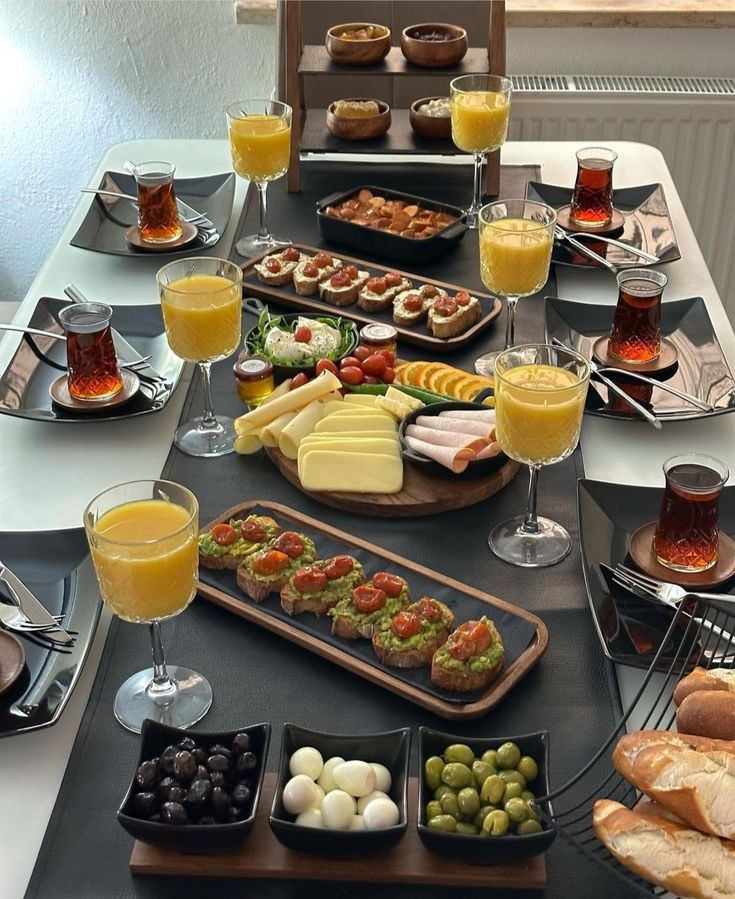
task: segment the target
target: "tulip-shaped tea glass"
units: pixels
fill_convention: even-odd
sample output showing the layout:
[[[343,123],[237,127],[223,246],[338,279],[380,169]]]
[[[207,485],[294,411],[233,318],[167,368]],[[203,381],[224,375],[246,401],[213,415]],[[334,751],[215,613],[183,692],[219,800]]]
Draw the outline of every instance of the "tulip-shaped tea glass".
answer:
[[[90,502],[84,513],[84,524],[103,601],[115,615],[129,622],[149,624],[152,642],[153,666],[128,678],[119,689],[114,702],[114,713],[119,722],[130,731],[140,732],[144,720],[149,717],[175,727],[189,727],[204,716],[213,701],[211,687],[204,677],[191,669],[166,665],[161,642],[160,622],[182,612],[195,596],[198,570],[198,501],[189,490],[175,483],[163,480],[141,480],[118,485],[103,491]]]
[[[525,345],[501,352],[495,364],[496,437],[506,455],[529,466],[530,478],[526,513],[495,526],[489,537],[489,545],[495,555],[512,564],[524,567],[545,567],[561,561],[571,550],[571,540],[566,530],[558,523],[538,516],[536,511],[538,479],[542,467],[561,461],[571,454],[578,443],[590,373],[589,361],[576,352],[547,345]]]

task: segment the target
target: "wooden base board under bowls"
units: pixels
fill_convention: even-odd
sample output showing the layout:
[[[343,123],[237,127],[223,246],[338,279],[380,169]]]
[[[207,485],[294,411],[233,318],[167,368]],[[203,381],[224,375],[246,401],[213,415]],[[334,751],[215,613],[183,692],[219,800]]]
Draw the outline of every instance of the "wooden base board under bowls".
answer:
[[[544,890],[546,886],[545,855],[539,855],[505,865],[484,866],[455,862],[431,853],[419,839],[415,818],[418,787],[416,778],[410,778],[408,792],[408,829],[402,840],[388,851],[361,859],[325,859],[292,850],[282,845],[271,831],[268,820],[277,774],[266,773],[262,795],[253,829],[242,847],[234,853],[188,855],[167,851],[139,841],[135,842],[130,861],[132,874],[159,876],[220,877],[346,882],[365,882],[472,887],[503,890]]]

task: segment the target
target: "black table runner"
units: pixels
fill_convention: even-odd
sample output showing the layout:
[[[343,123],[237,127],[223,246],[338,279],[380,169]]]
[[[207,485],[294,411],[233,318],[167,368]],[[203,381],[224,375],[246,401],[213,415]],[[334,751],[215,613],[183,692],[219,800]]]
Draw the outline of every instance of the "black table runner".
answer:
[[[506,736],[544,728],[550,731],[552,789],[561,786],[586,763],[615,723],[619,701],[612,668],[603,657],[590,616],[582,578],[575,507],[576,479],[582,475],[579,454],[541,473],[539,512],[548,512],[568,528],[575,544],[571,555],[558,566],[534,571],[514,568],[494,558],[485,541],[491,526],[523,509],[528,479],[523,471],[504,491],[470,508],[417,519],[370,519],[324,507],[294,488],[278,474],[264,453],[198,461],[172,449],[163,474],[195,490],[201,505],[201,522],[206,522],[237,501],[258,498],[282,503],[539,614],[549,629],[549,649],[534,670],[487,716],[465,724],[446,721],[200,599],[162,628],[167,661],[197,668],[209,679],[214,691],[214,707],[195,729],[217,730],[270,720],[274,728],[268,767],[274,769],[279,755],[282,723],[289,721],[325,731],[363,733],[405,726],[414,727],[412,774],[416,772],[417,727],[424,724],[462,736]],[[114,620],[99,669],[27,895],[52,899],[99,899],[103,897],[157,899],[254,896],[275,899],[317,895],[323,898],[374,899],[374,886],[288,881],[240,881],[131,876],[128,865],[133,842],[114,819],[137,758],[138,738],[119,727],[112,714],[113,696],[127,676],[151,663],[147,630]],[[304,194],[286,196],[284,179],[269,187],[271,225],[307,243],[318,243],[313,202],[334,190],[367,181],[368,175],[344,164],[305,163]],[[547,855],[548,897],[620,897],[620,881],[579,856],[559,838]],[[404,165],[370,166],[369,181],[400,186],[416,194],[454,200],[469,194],[470,168]],[[469,287],[480,288],[476,236],[469,232],[457,252],[438,261],[430,272]],[[234,416],[244,411],[235,394],[230,362],[223,362],[212,369],[216,411]],[[542,316],[537,298],[520,301],[517,332],[522,340],[541,340]],[[473,345],[445,361],[471,369],[476,354],[503,345],[503,327],[500,323]],[[454,896],[455,889],[393,886],[389,894],[397,899]],[[522,181],[537,174],[534,170],[503,170],[502,194],[522,196]],[[201,412],[202,400],[197,377],[186,399],[181,420]],[[254,230],[253,207],[239,232]],[[514,892],[518,899],[539,894]],[[419,359],[420,349],[405,353]]]

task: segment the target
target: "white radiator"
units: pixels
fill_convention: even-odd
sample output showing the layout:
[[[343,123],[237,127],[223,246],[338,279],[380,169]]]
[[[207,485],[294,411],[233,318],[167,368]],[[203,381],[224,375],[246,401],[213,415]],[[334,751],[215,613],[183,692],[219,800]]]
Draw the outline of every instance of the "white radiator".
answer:
[[[525,76],[514,76],[513,112],[509,137],[515,140],[625,140],[638,141],[658,147],[664,155],[721,297],[731,318],[735,323],[735,78],[679,78],[616,76]]]

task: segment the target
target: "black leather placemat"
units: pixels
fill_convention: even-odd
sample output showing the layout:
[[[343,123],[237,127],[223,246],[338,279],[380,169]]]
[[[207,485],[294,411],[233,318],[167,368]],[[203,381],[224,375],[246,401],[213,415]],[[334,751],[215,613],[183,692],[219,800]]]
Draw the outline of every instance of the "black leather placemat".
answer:
[[[163,475],[193,488],[201,503],[201,521],[207,522],[238,501],[258,498],[283,503],[452,577],[532,610],[546,622],[550,637],[548,652],[526,678],[486,717],[456,726],[206,602],[199,601],[162,628],[168,661],[195,667],[211,681],[215,697],[212,709],[197,729],[212,731],[267,720],[275,727],[268,765],[272,770],[279,755],[282,723],[289,721],[325,731],[363,733],[422,724],[469,736],[508,736],[546,728],[550,732],[552,788],[559,788],[587,762],[616,721],[618,699],[612,669],[602,655],[588,609],[581,571],[575,508],[576,478],[582,474],[578,455],[545,470],[541,475],[539,511],[551,514],[569,529],[575,545],[570,556],[556,567],[538,570],[518,569],[496,560],[487,549],[486,536],[493,525],[523,509],[528,479],[521,473],[504,491],[473,507],[419,519],[370,519],[326,508],[295,489],[276,472],[264,453],[210,460],[189,458],[172,449]],[[115,812],[133,773],[139,739],[120,728],[111,713],[114,694],[127,676],[151,663],[147,629],[115,620],[27,895],[47,899],[157,899],[252,896],[281,899],[319,895],[323,899],[375,899],[371,885],[319,884],[133,877],[127,869],[133,841],[115,821]],[[548,854],[548,897],[619,899],[620,880],[582,859],[559,838]],[[287,207],[281,200],[282,181],[270,186],[272,223],[306,241],[300,229],[307,197],[291,195]],[[235,394],[230,363],[224,361],[213,368],[215,407],[220,413],[237,414],[243,411]],[[519,303],[518,332],[527,340],[541,339],[541,309],[535,300]],[[455,896],[454,889],[403,887],[389,891],[397,899]],[[473,346],[450,361],[469,366],[477,351],[502,345],[502,334],[495,328],[486,348]],[[203,405],[197,378],[185,402],[183,417],[198,414]],[[466,279],[478,278],[477,250],[467,236]],[[422,186],[412,180],[415,166],[403,165],[403,184],[420,195]],[[537,894],[513,893],[518,899]]]

